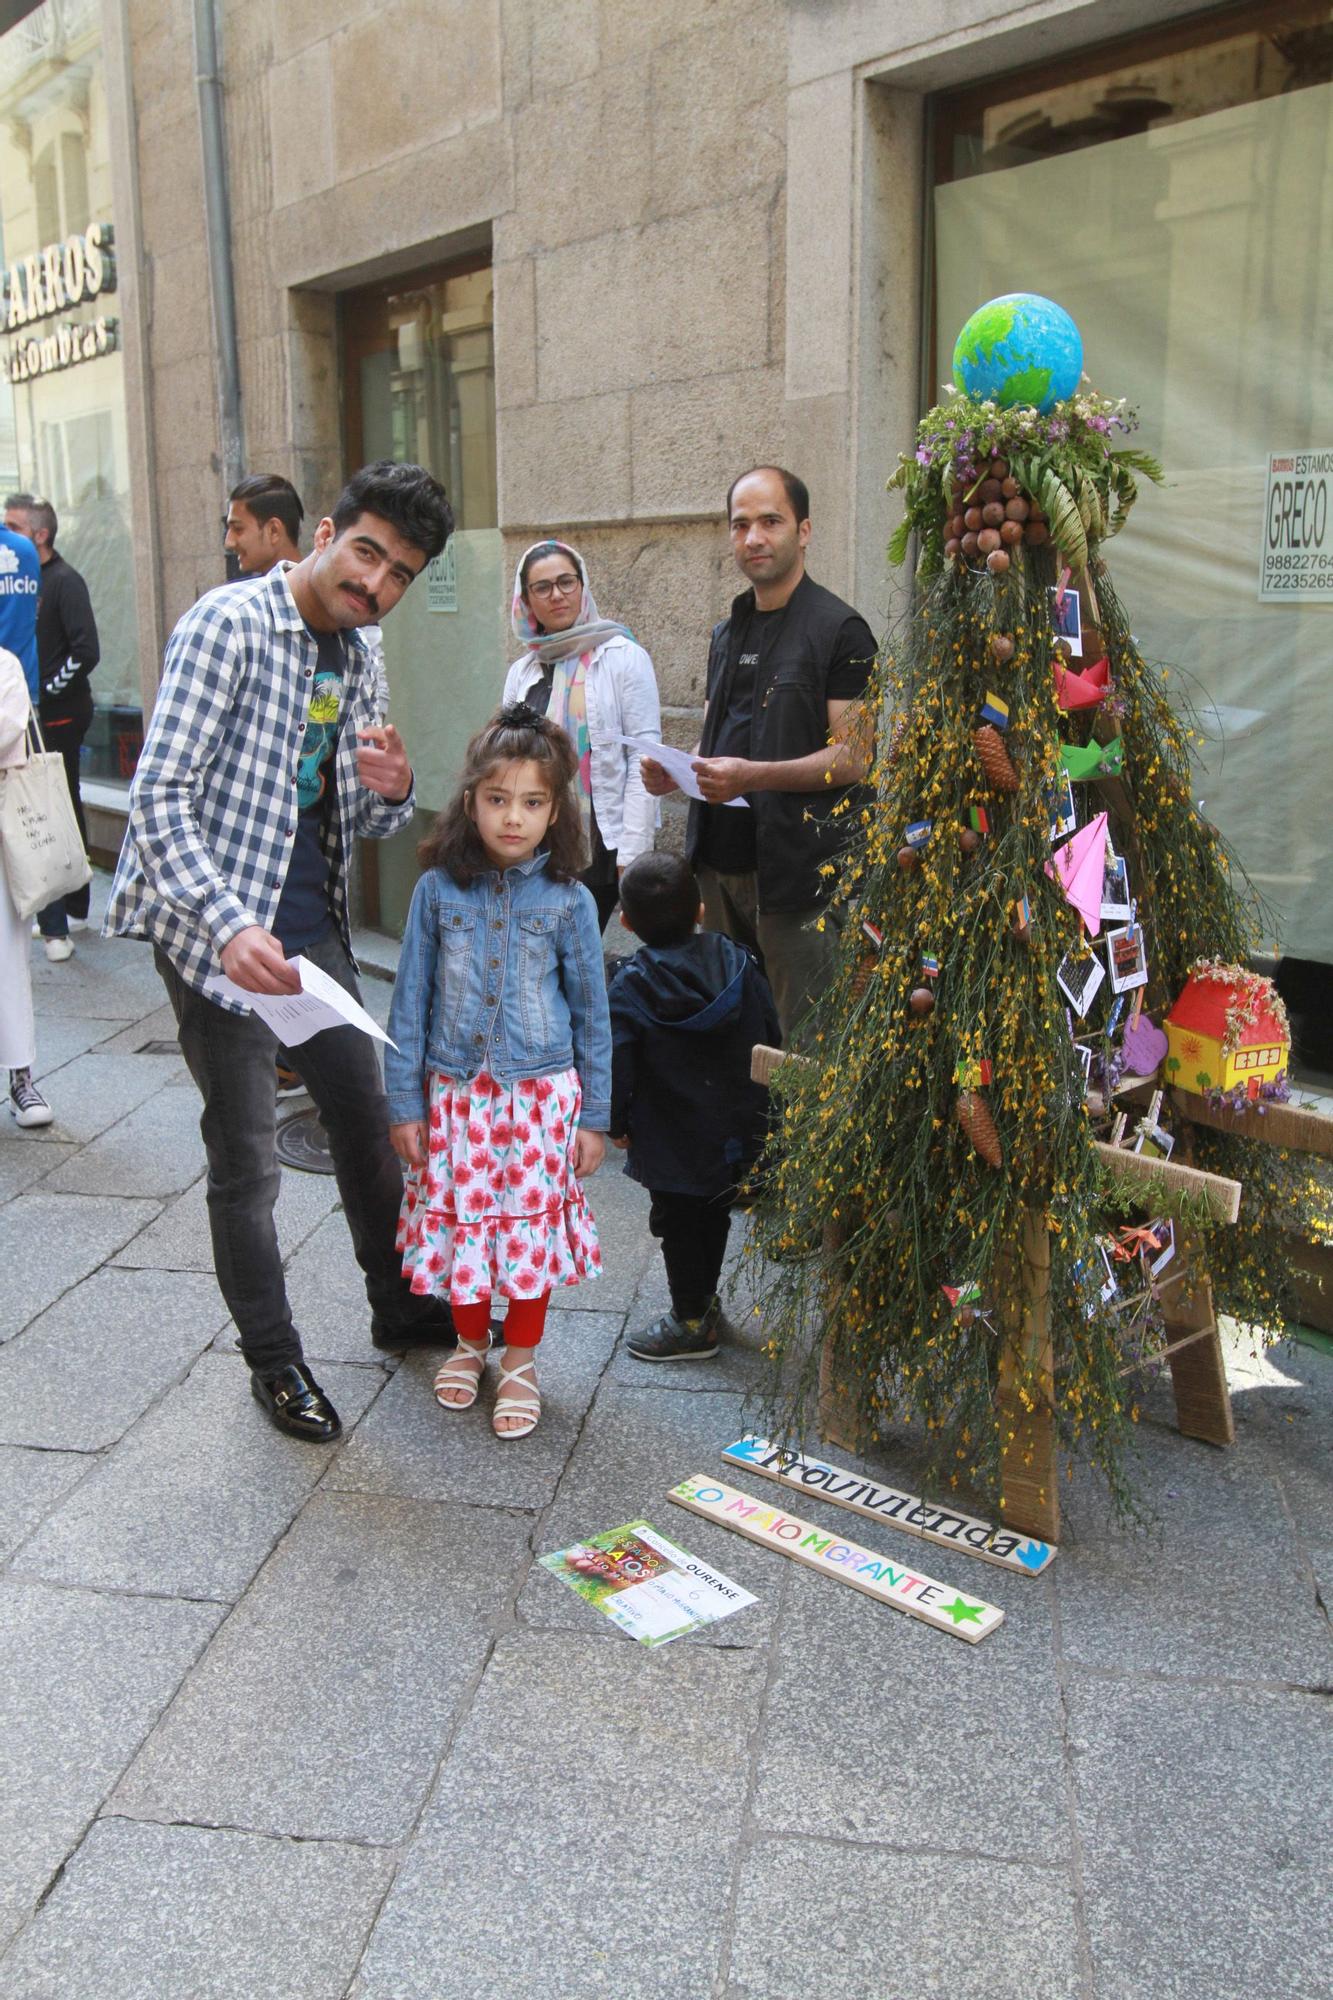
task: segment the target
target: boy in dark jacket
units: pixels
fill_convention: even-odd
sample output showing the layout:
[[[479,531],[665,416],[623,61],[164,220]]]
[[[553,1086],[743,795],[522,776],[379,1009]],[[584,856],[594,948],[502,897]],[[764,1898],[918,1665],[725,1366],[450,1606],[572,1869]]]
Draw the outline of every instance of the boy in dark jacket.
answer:
[[[697,928],[703,914],[696,877],[685,860],[656,852],[633,861],[620,880],[622,922],[643,940],[643,948],[617,970],[609,989],[614,1051],[610,1137],[628,1152],[627,1171],[651,1191],[650,1229],[662,1244],[673,1309],[627,1343],[630,1354],[649,1362],[709,1358],[717,1352],[719,1337],[730,1332],[717,1293],[734,1198],[762,1149],[767,1130],[768,1092],[749,1081],[752,1045],[779,1041],[778,1021],[769,987],[750,953],[725,936]]]

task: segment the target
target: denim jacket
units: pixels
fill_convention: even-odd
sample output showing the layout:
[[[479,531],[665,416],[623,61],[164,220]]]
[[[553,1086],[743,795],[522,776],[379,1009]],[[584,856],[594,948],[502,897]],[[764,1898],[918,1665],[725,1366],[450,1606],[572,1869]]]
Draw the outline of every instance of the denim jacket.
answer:
[[[417,884],[408,915],[387,1030],[397,1049],[385,1049],[385,1076],[391,1122],[424,1121],[428,1113],[426,1071],[434,1070],[461,1082],[485,1070],[501,1084],[575,1068],[582,1088],[581,1127],[605,1133],[610,1117],[611,1037],[602,948],[593,896],[580,882],[558,884],[548,876],[544,852],[502,871],[489,869],[464,889],[442,868],[429,868]]]

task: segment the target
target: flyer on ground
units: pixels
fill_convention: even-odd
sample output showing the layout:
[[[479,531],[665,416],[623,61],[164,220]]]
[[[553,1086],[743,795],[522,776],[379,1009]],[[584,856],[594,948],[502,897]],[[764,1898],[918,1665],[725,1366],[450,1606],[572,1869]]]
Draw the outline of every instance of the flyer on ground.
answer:
[[[752,1594],[695,1558],[644,1520],[637,1520],[539,1558],[541,1564],[643,1645],[657,1646],[758,1602]]]

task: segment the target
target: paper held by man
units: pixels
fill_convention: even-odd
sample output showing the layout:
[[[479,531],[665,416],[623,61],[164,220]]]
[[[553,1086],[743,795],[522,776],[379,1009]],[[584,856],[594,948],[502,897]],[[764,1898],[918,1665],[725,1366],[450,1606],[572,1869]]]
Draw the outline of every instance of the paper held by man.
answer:
[[[288,961],[301,978],[301,991],[289,994],[262,994],[243,988],[224,975],[209,981],[207,992],[242,1002],[263,1020],[287,1047],[295,1047],[326,1028],[349,1025],[391,1046],[396,1046],[362,1006],[328,974],[299,954]]]

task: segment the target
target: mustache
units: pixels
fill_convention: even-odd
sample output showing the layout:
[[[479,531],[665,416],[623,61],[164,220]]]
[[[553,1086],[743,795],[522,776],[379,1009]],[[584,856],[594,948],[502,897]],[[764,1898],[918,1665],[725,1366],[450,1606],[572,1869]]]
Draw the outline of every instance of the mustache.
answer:
[[[378,602],[375,595],[350,584],[343,584],[341,587],[347,594],[366,606],[373,614],[378,615]]]

